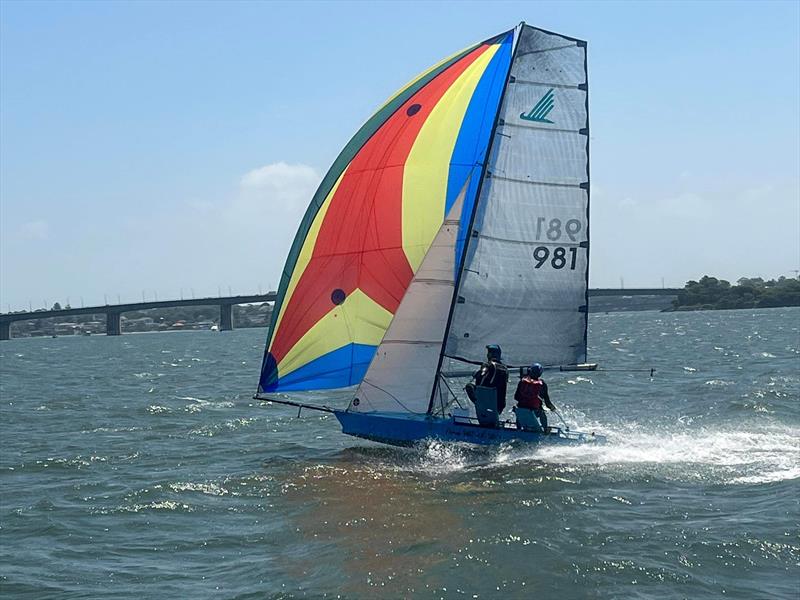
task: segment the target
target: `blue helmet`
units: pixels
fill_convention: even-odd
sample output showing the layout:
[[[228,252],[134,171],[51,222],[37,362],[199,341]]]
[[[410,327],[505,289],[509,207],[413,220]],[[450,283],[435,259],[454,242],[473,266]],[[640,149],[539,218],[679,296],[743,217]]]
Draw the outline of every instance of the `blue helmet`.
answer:
[[[543,372],[543,366],[539,363],[534,363],[529,367],[529,372],[532,376],[537,378],[541,376]]]
[[[486,345],[487,353],[487,357],[490,359],[501,360],[501,349],[499,345]]]

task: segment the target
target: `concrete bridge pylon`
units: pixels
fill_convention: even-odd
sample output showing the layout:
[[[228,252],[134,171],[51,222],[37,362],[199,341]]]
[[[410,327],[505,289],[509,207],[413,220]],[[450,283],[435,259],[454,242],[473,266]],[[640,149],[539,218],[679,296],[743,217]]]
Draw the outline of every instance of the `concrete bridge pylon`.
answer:
[[[106,335],[113,336],[121,335],[121,312],[110,311],[106,313]]]
[[[233,330],[233,305],[224,303],[220,305],[220,331],[229,331]]]

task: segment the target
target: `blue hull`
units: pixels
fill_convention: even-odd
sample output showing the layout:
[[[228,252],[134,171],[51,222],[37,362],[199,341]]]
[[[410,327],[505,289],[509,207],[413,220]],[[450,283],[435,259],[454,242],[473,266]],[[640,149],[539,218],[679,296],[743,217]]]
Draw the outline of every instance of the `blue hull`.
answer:
[[[448,442],[457,442],[481,445],[499,445],[513,442],[530,444],[551,443],[565,444],[600,443],[605,442],[605,437],[599,435],[565,431],[559,428],[553,428],[550,434],[520,430],[513,424],[506,422],[495,428],[482,427],[475,423],[468,422],[461,419],[457,422],[452,418],[439,418],[426,415],[410,415],[406,413],[359,413],[335,410],[335,414],[341,425],[343,433],[377,442],[399,446],[411,446],[425,440],[431,439]]]

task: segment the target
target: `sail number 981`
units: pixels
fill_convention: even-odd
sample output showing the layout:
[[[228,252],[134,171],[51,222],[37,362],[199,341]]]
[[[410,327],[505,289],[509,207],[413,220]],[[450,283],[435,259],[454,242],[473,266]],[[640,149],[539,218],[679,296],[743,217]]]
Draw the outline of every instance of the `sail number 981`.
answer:
[[[545,217],[538,217],[536,225],[536,240],[541,240],[543,233],[549,241],[558,241],[564,233],[573,242],[579,241],[577,235],[582,229],[582,224],[580,220],[576,219],[570,219],[562,223],[562,220],[557,218],[548,219]]]
[[[577,248],[573,247],[569,248],[561,247],[557,247],[553,248],[552,253],[548,247],[544,246],[537,246],[532,253],[536,263],[534,268],[539,269],[549,261],[549,265],[555,269],[562,269],[568,266],[571,271],[576,269]]]

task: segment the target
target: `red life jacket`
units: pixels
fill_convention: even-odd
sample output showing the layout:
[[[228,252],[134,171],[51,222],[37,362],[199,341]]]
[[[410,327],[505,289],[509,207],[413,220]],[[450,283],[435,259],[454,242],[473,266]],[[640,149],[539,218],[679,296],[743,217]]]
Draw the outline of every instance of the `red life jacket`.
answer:
[[[514,397],[517,401],[520,408],[539,409],[542,407],[542,401],[539,395],[542,389],[542,380],[533,380],[526,377],[519,381]]]

